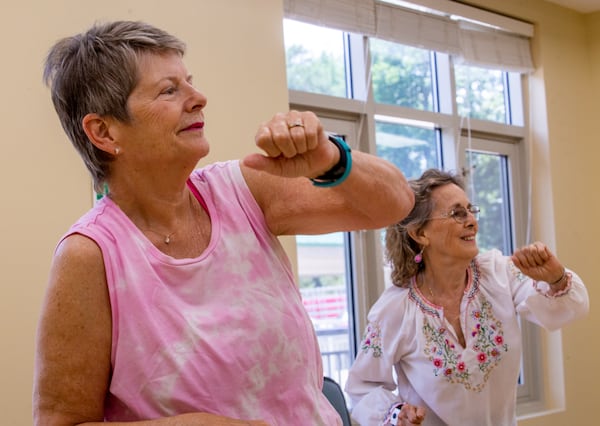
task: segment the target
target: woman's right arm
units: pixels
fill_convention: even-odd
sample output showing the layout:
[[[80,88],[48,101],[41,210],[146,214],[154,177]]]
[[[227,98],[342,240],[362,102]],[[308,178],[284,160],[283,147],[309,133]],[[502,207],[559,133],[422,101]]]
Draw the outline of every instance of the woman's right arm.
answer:
[[[407,305],[408,299],[406,290],[391,286],[383,292],[368,314],[368,323],[361,342],[359,352],[349,371],[345,389],[352,402],[352,418],[362,426],[378,426],[385,425],[399,404],[403,404],[399,417],[398,425],[413,424],[421,424],[426,413],[422,407],[413,405],[402,398],[407,396],[399,387],[395,374],[395,365],[406,353],[414,350],[414,320]]]
[[[393,362],[389,353],[385,353],[386,343],[382,341],[382,331],[378,322],[370,322],[363,337],[360,350],[350,369],[345,389],[352,402],[352,418],[362,426],[381,426],[389,411],[392,406],[401,402],[396,392],[396,383],[393,377]]]
[[[35,426],[70,426],[82,424],[102,424],[104,417],[104,403],[110,381],[112,332],[111,310],[101,249],[90,239],[77,233],[63,240],[57,248],[52,264],[46,296],[42,309],[36,340],[35,364],[33,398],[33,416]],[[156,425],[239,426],[244,425],[267,426],[264,422],[241,421],[205,413],[190,413],[174,417],[134,423]]]
[[[33,402],[34,425],[73,425],[88,421],[103,421],[104,402],[109,380],[111,359],[111,313],[102,255],[99,247],[90,239],[76,233],[64,239],[57,248],[50,271],[49,281],[38,327],[36,342]]]

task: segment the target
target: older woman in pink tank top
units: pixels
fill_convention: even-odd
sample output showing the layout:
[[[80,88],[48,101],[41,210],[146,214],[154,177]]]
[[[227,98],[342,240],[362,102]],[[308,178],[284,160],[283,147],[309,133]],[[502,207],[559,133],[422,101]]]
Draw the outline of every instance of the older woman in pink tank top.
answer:
[[[314,331],[301,301],[289,262],[277,238],[281,235],[329,233],[336,231],[380,228],[406,217],[415,199],[401,171],[380,158],[351,150],[340,137],[329,136],[314,113],[293,111],[278,114],[260,126],[254,140],[261,152],[194,170],[210,150],[205,134],[205,96],[196,89],[183,61],[184,43],[164,31],[142,22],[119,21],[95,25],[85,32],[56,42],[47,56],[44,75],[62,126],[86,165],[102,198],[70,228],[57,245],[37,337],[34,394],[34,424],[68,425],[107,422],[166,425],[341,425],[341,420],[322,393],[322,365]]]

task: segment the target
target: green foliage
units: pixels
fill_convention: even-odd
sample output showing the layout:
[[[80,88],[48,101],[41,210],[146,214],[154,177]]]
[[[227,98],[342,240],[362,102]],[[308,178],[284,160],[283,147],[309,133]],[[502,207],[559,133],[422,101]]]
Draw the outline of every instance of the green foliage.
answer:
[[[410,179],[419,177],[426,169],[439,166],[439,161],[437,153],[437,149],[436,132],[431,129],[426,129],[413,126],[379,122],[376,123],[377,137],[377,155],[390,161],[403,171],[406,177]],[[404,146],[390,146],[385,142],[388,138],[392,141],[404,142]]]
[[[471,166],[469,171],[472,175],[472,202],[479,205],[481,209],[479,224],[478,245],[482,251],[496,248],[507,254],[512,253],[511,225],[509,221],[510,215],[508,187],[508,181],[505,174],[507,167],[506,157],[497,154],[472,152],[468,157],[467,163]]]
[[[331,53],[323,51],[319,56],[315,57],[302,46],[298,45],[293,45],[288,48],[286,53],[287,59],[287,77],[289,89],[342,97],[346,97],[345,71],[343,57],[335,55]]]
[[[504,73],[500,71],[468,66],[455,66],[456,89],[457,93],[456,98],[458,111],[461,116],[504,123],[506,120]]]
[[[374,99],[378,102],[423,110],[435,110],[433,90],[432,52],[375,39],[370,39],[371,67],[371,81]],[[471,153],[467,163],[471,165],[472,202],[482,208],[478,244],[483,251],[496,247],[506,253],[511,251],[511,233],[508,182],[505,176],[507,165],[503,156],[485,153]],[[376,122],[377,155],[387,159],[401,169],[408,178],[415,178],[428,168],[441,166],[436,130],[385,122]],[[455,66],[456,90],[456,99],[459,115],[502,123],[507,121],[507,109],[505,99],[504,72],[468,66]],[[325,51],[316,56],[300,45],[292,45],[286,50],[289,89],[346,97],[346,82],[343,52],[337,55]],[[312,277],[301,278],[301,286],[309,287],[317,285],[339,285],[337,277],[320,277],[321,282],[316,284]]]
[[[429,52],[424,50],[375,39],[370,40],[370,51],[372,59],[371,72],[374,98],[377,102],[396,105],[424,110],[433,110],[432,77]]]

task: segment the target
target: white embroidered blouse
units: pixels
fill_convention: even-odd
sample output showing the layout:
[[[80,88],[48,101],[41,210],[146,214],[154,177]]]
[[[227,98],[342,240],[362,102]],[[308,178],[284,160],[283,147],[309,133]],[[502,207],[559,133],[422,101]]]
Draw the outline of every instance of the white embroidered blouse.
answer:
[[[552,297],[547,296],[548,283],[534,281],[520,272],[508,258],[495,249],[476,256],[468,270],[468,281],[461,304],[460,320],[466,342],[465,349],[460,345],[453,327],[445,320],[442,308],[429,302],[412,280],[408,288],[390,287],[382,294],[369,313],[367,326],[358,355],[349,373],[346,390],[353,402],[352,417],[363,426],[380,426],[391,407],[400,401],[422,406],[427,410],[423,426],[451,425],[470,426],[503,426],[516,425],[516,393],[521,361],[521,337],[518,318],[529,320],[550,330],[555,330],[586,314],[589,308],[588,293],[580,278],[574,272],[567,270],[569,282],[566,290]]]

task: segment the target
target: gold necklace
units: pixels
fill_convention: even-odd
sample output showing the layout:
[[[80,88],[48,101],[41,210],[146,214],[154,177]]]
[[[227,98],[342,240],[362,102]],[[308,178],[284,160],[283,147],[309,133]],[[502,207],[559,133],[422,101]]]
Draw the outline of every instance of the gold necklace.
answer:
[[[168,245],[171,241],[171,237],[177,232],[175,231],[174,231],[167,235],[162,234],[158,232],[154,231],[150,229],[145,229],[146,231],[151,232],[162,237],[164,236],[164,243]]]
[[[448,310],[446,306],[442,306],[444,311],[444,316],[451,322],[459,318],[461,313],[460,312],[460,305],[457,313],[451,316],[447,315],[448,314]],[[435,297],[432,289],[430,284],[428,282],[427,284],[427,288],[429,293],[431,297],[430,302],[438,304],[434,301]],[[425,285],[424,277],[421,278],[422,285]]]
[[[420,273],[418,273],[416,278],[418,287],[422,287],[426,284],[424,278],[424,276]],[[427,288],[429,293],[431,297],[431,300],[432,302],[435,297],[431,287],[429,283],[427,283]],[[418,281],[421,281],[421,284],[419,285]],[[420,279],[418,278],[421,277]]]
[[[173,234],[174,236],[175,231],[170,234],[166,235],[164,240],[165,244],[169,244],[171,240],[172,239],[170,239]]]
[[[171,241],[171,237],[177,232],[175,231],[174,231],[166,235],[163,234],[148,228],[142,228],[138,226],[138,228],[142,230],[147,232],[151,232],[162,237],[164,237],[163,242],[168,245]],[[109,192],[105,195],[118,205],[114,199],[111,192]]]
[[[428,284],[427,286],[430,294],[433,300],[434,296],[435,297],[432,290],[431,286]]]

